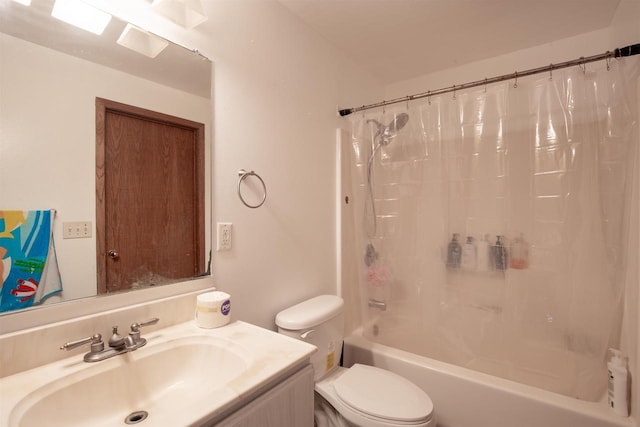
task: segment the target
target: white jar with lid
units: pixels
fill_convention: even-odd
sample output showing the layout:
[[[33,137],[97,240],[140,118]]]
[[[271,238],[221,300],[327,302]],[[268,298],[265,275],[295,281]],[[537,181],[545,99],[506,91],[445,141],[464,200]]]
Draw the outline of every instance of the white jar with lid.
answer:
[[[197,325],[202,328],[215,328],[223,326],[230,322],[230,312],[231,306],[230,299],[230,295],[224,292],[218,291],[203,293],[197,297],[197,301],[195,313],[195,320]]]

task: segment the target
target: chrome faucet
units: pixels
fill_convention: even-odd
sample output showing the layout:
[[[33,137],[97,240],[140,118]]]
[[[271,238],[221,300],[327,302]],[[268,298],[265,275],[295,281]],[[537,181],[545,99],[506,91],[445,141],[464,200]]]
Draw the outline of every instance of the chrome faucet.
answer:
[[[60,347],[61,350],[70,350],[85,344],[91,344],[91,348],[90,352],[86,353],[83,358],[85,362],[95,362],[104,360],[114,356],[134,351],[143,346],[147,343],[146,339],[140,337],[140,328],[146,326],[157,324],[159,320],[157,317],[143,322],[131,324],[129,333],[126,337],[119,334],[117,325],[112,327],[112,334],[108,341],[109,347],[105,349],[101,334],[96,334],[86,338],[68,342]]]

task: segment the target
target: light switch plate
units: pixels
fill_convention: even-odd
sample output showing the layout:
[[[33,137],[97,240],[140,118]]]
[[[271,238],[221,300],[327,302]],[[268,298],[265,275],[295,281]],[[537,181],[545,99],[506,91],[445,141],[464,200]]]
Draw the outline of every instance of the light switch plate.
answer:
[[[63,239],[86,238],[90,238],[92,235],[92,227],[90,221],[82,221],[78,222],[63,222]]]

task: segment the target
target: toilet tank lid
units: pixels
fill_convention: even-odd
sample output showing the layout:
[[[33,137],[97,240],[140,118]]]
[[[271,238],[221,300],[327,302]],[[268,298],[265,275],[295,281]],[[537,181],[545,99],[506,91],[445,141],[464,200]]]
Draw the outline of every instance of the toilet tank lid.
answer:
[[[344,303],[342,298],[334,295],[321,295],[302,302],[282,311],[277,314],[275,322],[277,326],[283,329],[294,330],[300,330],[316,326],[336,316],[341,313]]]

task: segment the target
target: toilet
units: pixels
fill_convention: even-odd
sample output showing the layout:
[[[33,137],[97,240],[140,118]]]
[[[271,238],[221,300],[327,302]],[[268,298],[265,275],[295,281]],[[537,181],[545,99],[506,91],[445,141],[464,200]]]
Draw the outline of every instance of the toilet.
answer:
[[[436,423],[432,401],[426,393],[410,381],[394,373],[375,367],[355,363],[350,369],[339,366],[344,335],[343,299],[333,295],[322,295],[302,302],[278,313],[275,320],[279,333],[307,342],[316,346],[319,350],[311,356],[311,362],[314,368],[315,391],[316,423],[318,427],[325,425],[334,426],[389,427],[435,427]]]

